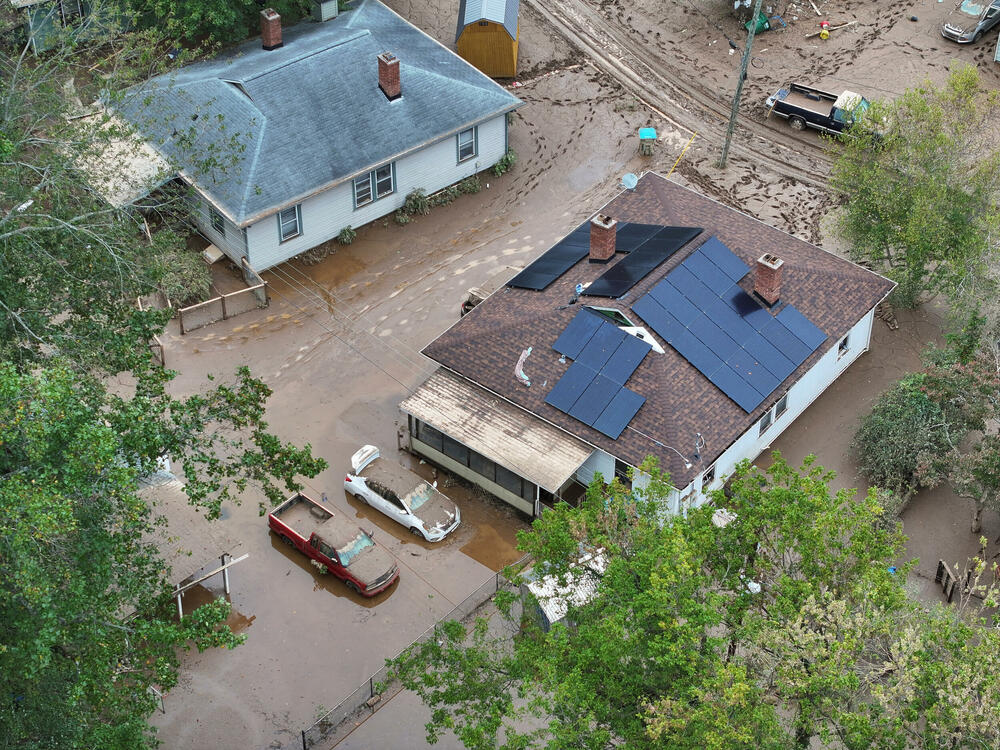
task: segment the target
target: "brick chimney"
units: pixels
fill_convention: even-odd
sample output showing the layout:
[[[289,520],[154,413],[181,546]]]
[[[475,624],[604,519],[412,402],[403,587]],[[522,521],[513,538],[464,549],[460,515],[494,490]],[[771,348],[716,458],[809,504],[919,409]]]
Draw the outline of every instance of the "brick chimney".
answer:
[[[389,52],[384,52],[378,55],[378,80],[380,88],[389,101],[393,101],[401,96],[401,89],[399,63],[399,59]]]
[[[282,37],[281,20],[280,16],[272,7],[261,11],[260,15],[261,19],[261,31],[262,45],[264,50],[273,50],[283,46]]]
[[[598,214],[591,219],[590,230],[590,240],[589,263],[606,263],[614,256],[616,249],[616,237],[617,221],[610,216]]]
[[[767,302],[768,306],[773,306],[780,298],[783,261],[775,255],[766,252],[757,261],[754,276],[754,291]]]

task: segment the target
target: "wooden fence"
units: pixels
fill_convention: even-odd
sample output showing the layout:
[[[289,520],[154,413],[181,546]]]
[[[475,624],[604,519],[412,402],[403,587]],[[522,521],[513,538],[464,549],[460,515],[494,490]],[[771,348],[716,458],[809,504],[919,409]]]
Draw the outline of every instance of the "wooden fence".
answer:
[[[244,278],[249,284],[252,280],[257,282],[247,288],[219,296],[178,310],[181,334],[221,321],[252,310],[266,307],[270,304],[267,283],[243,258],[242,265]]]

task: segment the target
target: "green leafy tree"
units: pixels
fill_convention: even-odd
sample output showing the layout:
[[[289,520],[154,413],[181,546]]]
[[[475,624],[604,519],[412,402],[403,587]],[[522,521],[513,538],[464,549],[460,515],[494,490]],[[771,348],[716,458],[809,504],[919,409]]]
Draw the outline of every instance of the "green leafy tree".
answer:
[[[860,128],[844,141],[835,161],[830,183],[843,204],[837,227],[850,244],[852,257],[883,271],[899,284],[892,297],[901,306],[914,307],[925,293],[945,293],[954,301],[970,307],[994,294],[1000,188],[1000,154],[990,140],[1000,108],[1000,95],[982,84],[975,65],[955,66],[942,88],[925,82],[891,103],[875,103],[868,121],[880,122],[880,133],[865,132]]]
[[[460,623],[450,623],[392,663],[397,676],[432,708],[429,738],[450,727],[468,747],[618,747],[807,748],[817,739],[839,738],[850,747],[887,747],[896,725],[882,721],[871,700],[888,682],[870,663],[880,655],[855,631],[890,636],[892,617],[912,612],[902,584],[907,569],[889,570],[903,549],[898,524],[886,524],[875,492],[859,500],[852,491],[829,492],[830,473],[808,461],[797,471],[777,457],[766,472],[742,464],[728,493],[714,493],[712,504],[668,520],[662,514],[670,484],[651,464],[644,467],[654,479],[647,488],[630,492],[615,481],[606,488],[597,480],[578,509],[559,504],[520,538],[521,547],[534,555],[534,567],[583,595],[563,598],[568,615],[545,632],[530,618],[521,621],[514,597],[498,595],[498,605],[508,618],[507,630],[480,618],[468,634]],[[912,729],[928,714],[917,711],[907,718]],[[590,564],[596,554],[607,563],[604,568]]]
[[[937,482],[939,472],[933,468],[937,460],[956,451],[970,432],[983,429],[997,410],[999,381],[995,368],[981,356],[963,364],[951,351],[932,352],[927,369],[921,372],[908,374],[879,397],[869,414],[863,417],[853,443],[854,451],[862,471],[871,483],[907,498],[921,486],[929,486]]]
[[[259,33],[259,12],[265,7],[274,8],[282,17],[283,24],[289,24],[298,20],[309,12],[309,3],[304,0],[277,0],[265,4],[251,0],[114,0],[135,15],[139,24],[160,23],[168,33],[186,42],[201,42],[206,39],[226,43],[237,42]]]
[[[155,291],[169,275],[171,255],[182,250],[184,237],[173,222],[185,199],[183,192],[150,199],[142,209],[116,209],[104,203],[81,173],[82,157],[104,154],[120,134],[113,122],[82,105],[164,70],[166,46],[156,30],[122,35],[111,29],[97,47],[67,43],[40,57],[0,45],[0,383],[0,742],[4,747],[130,750],[156,744],[147,720],[155,705],[149,687],[169,688],[177,682],[177,649],[235,645],[240,641],[224,625],[229,608],[222,601],[207,605],[177,621],[171,603],[171,575],[149,535],[158,519],[138,490],[138,479],[153,471],[163,454],[180,461],[189,498],[211,517],[253,485],[271,503],[298,487],[299,476],[315,476],[327,463],[271,434],[264,418],[269,389],[244,369],[192,397],[176,398],[168,390],[175,373],[151,365],[147,342],[164,327],[168,312],[137,309],[135,297]],[[103,158],[111,177],[125,178],[119,158]]]

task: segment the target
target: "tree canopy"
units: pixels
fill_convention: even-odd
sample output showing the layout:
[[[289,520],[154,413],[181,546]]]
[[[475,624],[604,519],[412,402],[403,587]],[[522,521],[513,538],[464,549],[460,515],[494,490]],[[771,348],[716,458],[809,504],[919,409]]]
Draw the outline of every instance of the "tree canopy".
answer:
[[[996,120],[1000,110],[1000,94],[982,85],[975,65],[955,65],[943,87],[924,83],[891,102],[875,102],[865,122],[878,124],[877,132],[856,126],[838,150],[829,185],[842,203],[837,228],[850,243],[851,257],[886,273],[899,284],[892,299],[901,306],[914,307],[924,295],[942,293],[968,309],[992,295],[995,289],[998,235],[1000,224],[1000,154],[993,141]]]
[[[175,373],[153,365],[147,344],[169,319],[167,310],[138,310],[136,299],[168,284],[176,265],[186,261],[184,227],[174,221],[185,194],[152,198],[144,207],[121,209],[105,204],[80,168],[79,156],[98,154],[116,134],[108,119],[82,103],[108,97],[172,64],[164,53],[169,44],[156,29],[122,34],[111,30],[92,46],[76,45],[72,39],[41,57],[0,44],[0,504],[0,745],[20,748],[133,750],[157,744],[147,719],[155,706],[149,686],[167,689],[177,683],[178,649],[237,645],[240,640],[224,626],[229,609],[225,601],[208,604],[178,620],[171,599],[172,577],[151,536],[160,514],[139,491],[139,479],[153,471],[164,454],[180,463],[190,500],[212,518],[250,486],[262,492],[262,506],[298,489],[300,476],[314,476],[327,465],[306,447],[286,443],[269,430],[264,413],[270,389],[244,369],[218,376],[204,391],[181,399],[170,392]],[[123,164],[106,158],[107,169],[122,171]]]
[[[1000,645],[996,632],[971,608],[925,608],[906,596],[906,566],[898,563],[904,541],[896,523],[887,523],[876,496],[828,489],[833,476],[808,459],[798,471],[778,457],[767,471],[741,464],[727,492],[715,492],[710,504],[673,518],[663,517],[668,482],[647,463],[655,478],[648,489],[630,491],[615,481],[605,489],[597,480],[578,509],[561,504],[541,518],[518,541],[535,559],[516,581],[544,574],[583,596],[556,593],[567,608],[566,617],[545,628],[529,615],[533,605],[508,591],[496,595],[500,621],[481,618],[469,630],[453,621],[391,663],[397,677],[432,709],[428,738],[451,728],[467,747],[628,748],[807,748],[816,740],[849,748],[982,747],[1000,742],[1000,679],[991,669],[997,657],[981,651]],[[605,561],[605,569],[585,562],[596,554]],[[951,674],[968,676],[968,685],[957,685]],[[953,701],[956,690],[969,702]]]

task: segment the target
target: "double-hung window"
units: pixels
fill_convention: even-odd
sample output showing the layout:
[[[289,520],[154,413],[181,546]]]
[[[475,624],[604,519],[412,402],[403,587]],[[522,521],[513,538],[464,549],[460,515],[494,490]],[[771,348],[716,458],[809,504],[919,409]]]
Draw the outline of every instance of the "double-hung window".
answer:
[[[458,162],[462,162],[477,156],[477,128],[473,127],[462,131],[457,136],[457,148]]]
[[[788,403],[788,394],[786,393],[780,398],[772,408],[765,412],[759,422],[759,435],[762,435],[771,425],[775,421],[783,415],[787,411]]]
[[[216,210],[212,207],[209,207],[209,212],[212,228],[223,237],[225,236],[225,221],[223,216]]]
[[[279,231],[280,240],[283,242],[293,238],[301,234],[301,218],[300,205],[297,205],[281,210],[278,215]]]
[[[394,192],[394,170],[392,164],[387,164],[354,179],[354,190],[355,206],[360,207],[386,196]]]

